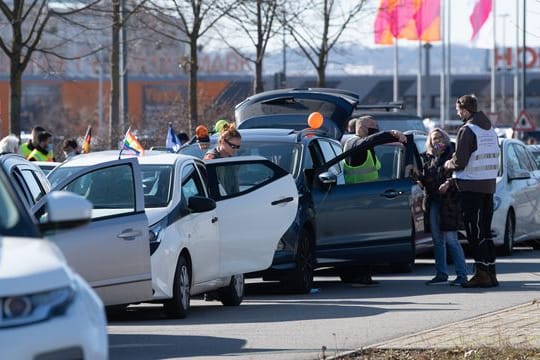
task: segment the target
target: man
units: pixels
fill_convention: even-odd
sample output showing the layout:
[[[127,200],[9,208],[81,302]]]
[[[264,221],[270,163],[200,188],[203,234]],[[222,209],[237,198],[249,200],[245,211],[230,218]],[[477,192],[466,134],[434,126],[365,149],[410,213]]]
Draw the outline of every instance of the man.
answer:
[[[52,144],[50,144],[50,140],[52,136],[49,132],[44,131],[38,134],[38,141],[37,146],[35,146],[31,153],[28,155],[27,159],[31,161],[54,161],[52,150]]]
[[[382,144],[398,141],[404,143],[407,141],[405,135],[399,131],[395,130],[380,132],[376,121],[370,114],[356,119],[355,126],[355,135],[346,140],[344,147],[345,152],[359,145],[367,142],[368,146],[366,151],[355,152],[344,160],[344,169],[345,183],[357,183],[367,181],[373,181],[378,179],[378,171],[381,165],[375,154],[373,147]]]
[[[445,168],[454,172],[453,177],[461,196],[462,215],[469,244],[474,255],[475,265],[475,274],[463,287],[488,287],[499,286],[496,276],[495,263],[496,255],[491,233],[491,225],[493,214],[493,197],[496,187],[496,181],[499,165],[499,148],[497,135],[492,126],[491,122],[483,112],[477,110],[477,98],[473,95],[464,95],[457,99],[456,110],[458,116],[465,124],[458,130],[455,153],[452,158],[445,163]]]
[[[43,127],[39,126],[34,126],[32,129],[31,134],[32,138],[25,143],[21,145],[19,150],[22,156],[26,158],[30,155],[30,153],[34,150],[38,143],[38,135],[46,130]]]
[[[367,150],[354,152],[343,161],[345,182],[347,184],[369,181],[376,181],[378,178],[378,171],[381,165],[375,154],[373,147],[378,145],[398,141],[404,143],[408,140],[405,135],[399,131],[395,130],[380,132],[376,121],[372,116],[366,115],[355,119],[355,135],[346,140],[344,147],[345,152],[361,144],[368,144]],[[366,285],[377,285],[377,281],[372,280],[372,270],[370,266],[358,266],[356,270],[358,275],[354,282]]]

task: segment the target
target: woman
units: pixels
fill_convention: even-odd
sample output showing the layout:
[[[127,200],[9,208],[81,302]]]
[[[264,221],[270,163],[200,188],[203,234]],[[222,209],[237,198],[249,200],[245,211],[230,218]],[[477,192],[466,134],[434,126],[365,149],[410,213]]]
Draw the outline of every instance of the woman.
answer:
[[[216,146],[205,154],[204,160],[208,160],[233,156],[240,147],[241,143],[241,135],[238,131],[233,123],[228,123],[223,125],[219,135],[218,141]]]
[[[19,145],[19,140],[15,135],[11,134],[0,140],[0,154],[9,153],[18,153]]]
[[[458,232],[461,222],[461,215],[459,205],[459,196],[455,185],[450,178],[451,174],[444,170],[444,162],[452,157],[453,149],[452,144],[448,135],[445,131],[439,128],[434,128],[428,134],[426,141],[426,157],[422,174],[419,179],[425,191],[424,204],[425,214],[424,219],[429,224],[428,228],[431,232],[434,245],[436,276],[425,284],[429,285],[448,284],[448,272],[446,260],[446,250],[447,246],[455,267],[457,278],[449,284],[459,286],[467,282],[467,271],[464,253],[458,238]]]

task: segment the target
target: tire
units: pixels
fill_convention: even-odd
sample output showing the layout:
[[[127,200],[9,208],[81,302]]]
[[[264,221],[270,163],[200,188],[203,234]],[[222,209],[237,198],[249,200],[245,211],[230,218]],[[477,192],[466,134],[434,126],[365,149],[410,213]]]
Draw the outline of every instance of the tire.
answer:
[[[312,236],[309,232],[302,228],[298,236],[298,247],[295,261],[296,265],[294,270],[288,272],[284,279],[282,280],[282,284],[289,292],[297,294],[304,294],[309,293],[313,285],[314,269],[315,264],[314,257]]]
[[[229,285],[223,288],[219,289],[218,293],[218,297],[221,302],[224,306],[238,306],[242,303],[244,294],[244,275],[242,274],[232,275]]]
[[[190,304],[191,278],[191,269],[185,257],[181,255],[178,260],[173,287],[173,298],[164,303],[164,311],[167,317],[172,318],[185,318],[189,310]]]
[[[513,215],[510,211],[507,215],[506,219],[504,235],[504,243],[500,250],[501,255],[508,256],[512,255],[514,243],[514,239],[515,225]]]

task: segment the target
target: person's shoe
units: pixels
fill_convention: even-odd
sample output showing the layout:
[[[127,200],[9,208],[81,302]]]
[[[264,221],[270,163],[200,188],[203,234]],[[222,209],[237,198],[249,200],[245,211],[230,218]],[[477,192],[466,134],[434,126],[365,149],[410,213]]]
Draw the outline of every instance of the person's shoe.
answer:
[[[488,265],[488,271],[491,281],[493,287],[495,287],[499,286],[499,283],[496,276],[496,268],[495,264],[490,264],[492,265]]]
[[[465,277],[460,277],[458,276],[457,278],[452,281],[451,281],[448,283],[452,286],[462,286],[467,283],[467,278]]]
[[[371,276],[360,276],[354,280],[354,284],[356,284],[360,286],[374,286],[379,284],[379,282],[372,279]]]
[[[426,285],[447,285],[448,283],[448,278],[440,275],[437,275],[432,279],[426,282]]]
[[[474,276],[466,283],[461,286],[467,288],[489,288],[495,286],[491,278],[486,265],[478,263],[476,265],[476,272]]]

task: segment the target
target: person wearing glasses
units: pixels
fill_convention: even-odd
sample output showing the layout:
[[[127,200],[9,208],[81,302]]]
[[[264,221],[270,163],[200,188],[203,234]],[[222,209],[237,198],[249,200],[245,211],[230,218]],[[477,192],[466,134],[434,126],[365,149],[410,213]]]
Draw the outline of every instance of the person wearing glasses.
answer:
[[[206,160],[210,160],[234,156],[241,146],[241,135],[238,131],[233,123],[228,123],[223,125],[219,134],[217,145],[206,153],[203,159]],[[217,169],[218,173],[217,174],[220,194],[223,196],[231,195],[237,193],[239,190],[237,175],[237,170],[235,166],[226,166]]]
[[[217,159],[219,158],[230,157],[236,154],[237,150],[240,149],[241,143],[241,135],[233,123],[228,123],[223,125],[219,134],[217,145],[206,153],[203,159],[206,160]]]

